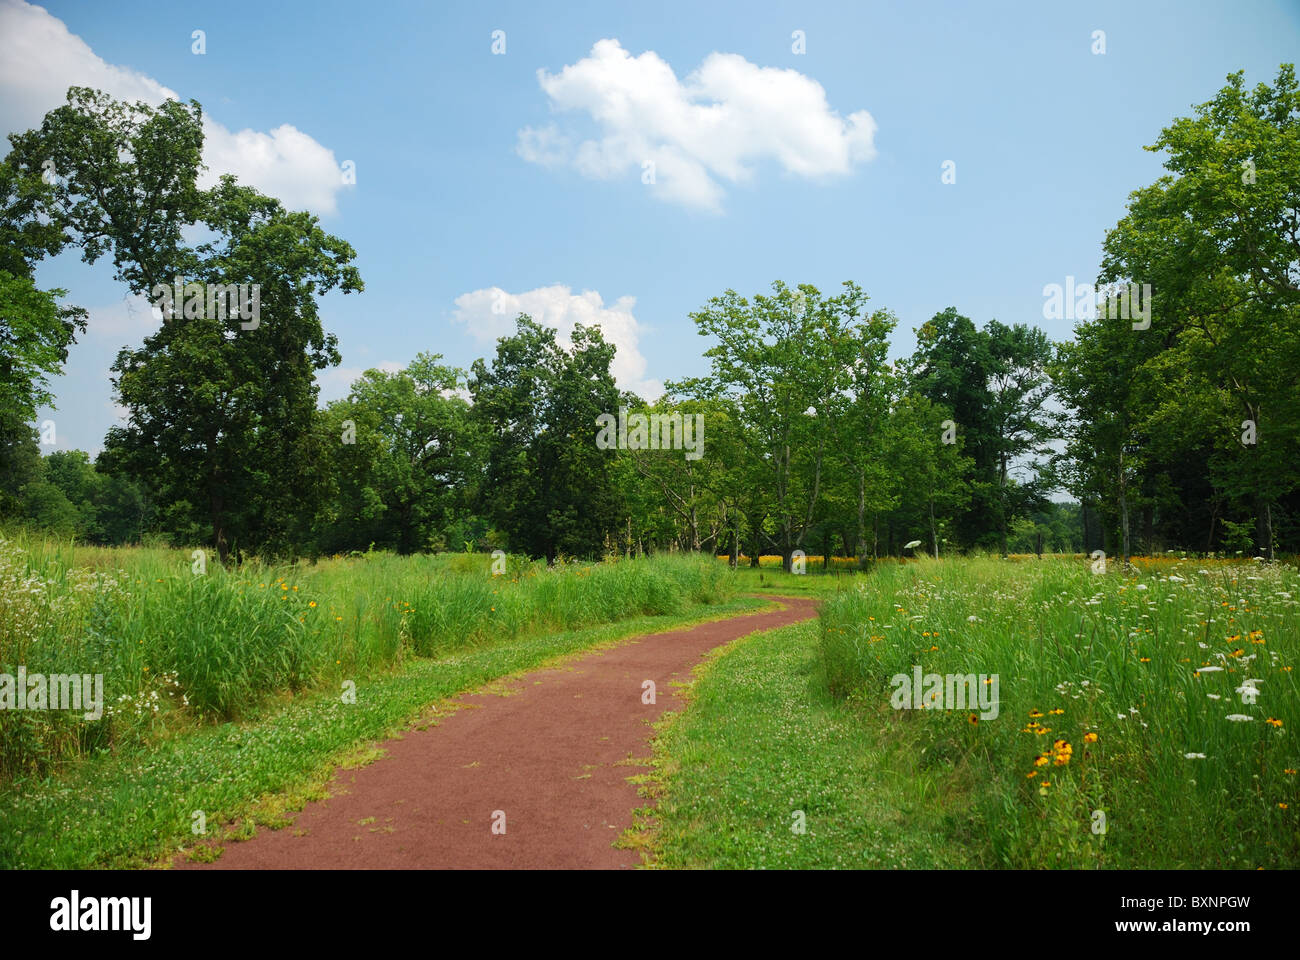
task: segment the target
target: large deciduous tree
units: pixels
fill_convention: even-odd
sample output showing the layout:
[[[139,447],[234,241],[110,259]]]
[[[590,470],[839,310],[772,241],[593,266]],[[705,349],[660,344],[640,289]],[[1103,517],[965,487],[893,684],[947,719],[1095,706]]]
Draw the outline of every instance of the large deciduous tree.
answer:
[[[232,545],[287,553],[307,532],[320,478],[314,467],[315,371],[339,362],[335,338],[322,330],[317,298],[336,287],[346,293],[363,289],[350,245],[324,232],[313,215],[294,211],[225,175],[211,191],[198,189],[203,137],[199,104],[122,104],[97,91],[73,87],[66,105],[48,113],[39,129],[14,136],[11,162],[29,176],[49,161],[58,175],[51,204],[56,222],[70,230],[87,263],[111,253],[118,277],[132,293],[152,298],[176,279],[209,291],[215,286],[242,285],[260,290],[260,309],[253,319],[229,309],[213,309],[212,295],[202,296],[202,309],[178,311],[139,347],[121,350],[113,366],[115,391],[128,412],[127,426],[109,430],[106,465],[147,483],[163,513],[179,524],[203,522],[223,563]],[[205,229],[208,238],[193,247],[184,242],[185,229]]]

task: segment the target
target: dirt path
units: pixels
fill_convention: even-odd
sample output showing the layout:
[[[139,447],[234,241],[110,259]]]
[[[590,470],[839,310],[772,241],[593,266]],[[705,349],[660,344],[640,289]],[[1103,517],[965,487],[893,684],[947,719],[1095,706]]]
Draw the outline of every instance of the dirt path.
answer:
[[[261,831],[249,841],[225,844],[225,853],[214,864],[177,863],[178,868],[632,868],[640,863],[639,853],[610,846],[631,822],[633,809],[646,803],[626,779],[647,769],[619,762],[648,755],[653,721],[680,704],[673,680],[684,682],[708,650],[750,633],[792,624],[816,615],[812,600],[781,597],[785,610],[743,616],[665,633],[641,636],[552,669],[536,671],[506,685],[513,695],[469,694],[455,699],[465,706],[425,730],[414,730],[383,744],[387,756],[369,766],[339,772],[330,786],[330,799],[307,805],[289,828]],[[655,681],[656,703],[643,704],[643,681]],[[498,832],[503,812],[505,833]]]

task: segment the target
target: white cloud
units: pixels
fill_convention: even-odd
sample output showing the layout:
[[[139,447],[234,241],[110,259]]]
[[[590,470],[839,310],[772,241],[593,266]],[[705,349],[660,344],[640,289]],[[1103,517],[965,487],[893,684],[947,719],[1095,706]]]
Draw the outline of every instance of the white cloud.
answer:
[[[766,158],[775,161],[788,173],[815,180],[844,174],[874,156],[875,120],[863,109],[843,118],[829,107],[822,85],[795,70],[758,66],[735,54],[711,53],[697,70],[679,82],[671,66],[650,50],[634,58],[613,38],[594,44],[590,56],[553,75],[539,69],[538,80],[554,111],[586,113],[599,128],[599,138],[583,140],[575,149],[568,134],[554,124],[538,129],[527,126],[519,131],[517,150],[525,160],[547,166],[570,165],[585,177],[603,179],[635,173],[641,178],[647,162],[654,163],[654,190],[662,199],[713,212],[720,212],[723,189],[718,180],[736,183],[752,179],[755,163]]]
[[[574,295],[568,286],[552,285],[513,295],[497,287],[476,290],[456,297],[453,321],[464,324],[471,335],[481,344],[490,344],[514,331],[516,318],[520,313],[529,314],[537,323],[556,329],[558,343],[571,348],[574,324],[599,327],[606,341],[617,347],[610,371],[619,387],[652,401],[663,394],[663,386],[659,381],[646,379],[646,360],[639,348],[641,329],[634,314],[635,298],[625,295],[606,308],[600,294],[593,290]]]
[[[155,106],[166,99],[179,99],[178,93],[133,68],[108,64],[83,41],[43,8],[18,0],[0,0],[0,133],[20,132],[39,125],[47,111],[66,103],[66,89],[73,85],[94,87],[124,101],[143,100]],[[338,192],[344,188],[340,166],[332,151],[287,123],[263,133],[249,129],[233,132],[204,113],[205,146],[204,159],[209,168],[200,183],[210,187],[221,173],[233,173],[243,182],[279,199],[292,209],[306,209],[319,214],[336,213]]]
[[[395,373],[405,369],[405,364],[393,361],[383,361],[363,367],[336,367],[316,372],[315,379],[319,388],[318,403],[322,406],[331,401],[347,398],[352,384],[362,376],[367,370],[376,369],[386,373]]]

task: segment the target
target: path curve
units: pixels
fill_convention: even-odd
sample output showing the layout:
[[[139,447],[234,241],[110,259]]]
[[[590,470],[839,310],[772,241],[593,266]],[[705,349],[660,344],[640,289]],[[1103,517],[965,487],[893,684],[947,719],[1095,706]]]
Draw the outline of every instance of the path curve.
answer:
[[[625,761],[649,755],[653,720],[680,706],[679,687],[709,650],[751,633],[789,625],[816,616],[813,600],[781,597],[784,609],[730,618],[663,633],[644,635],[495,686],[512,694],[474,693],[452,699],[463,707],[424,730],[411,730],[381,745],[387,755],[369,766],[336,772],[328,799],[308,804],[285,829],[259,831],[251,840],[226,843],[223,855],[213,863],[177,862],[183,869],[446,868],[633,868],[642,860],[636,851],[615,849],[611,844],[632,822],[632,809],[647,804],[627,778],[648,769]],[[643,704],[644,680],[655,681],[656,703]],[[505,834],[492,832],[499,823],[504,812]]]

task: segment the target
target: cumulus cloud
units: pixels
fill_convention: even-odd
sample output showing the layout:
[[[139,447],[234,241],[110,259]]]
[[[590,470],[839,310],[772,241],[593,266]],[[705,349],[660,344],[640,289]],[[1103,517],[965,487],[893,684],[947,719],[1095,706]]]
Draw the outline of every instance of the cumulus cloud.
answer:
[[[617,348],[610,369],[619,387],[652,401],[663,394],[662,382],[645,378],[647,363],[639,348],[641,329],[634,313],[635,297],[623,296],[607,307],[596,290],[573,294],[568,286],[553,285],[516,294],[494,287],[472,291],[456,298],[453,322],[464,324],[469,333],[481,344],[491,344],[515,330],[515,318],[521,313],[528,314],[538,323],[556,329],[558,343],[571,348],[574,324],[599,327],[605,339]]]
[[[720,181],[739,183],[751,180],[758,161],[773,160],[787,173],[815,180],[841,175],[874,157],[875,121],[865,109],[843,117],[829,107],[824,89],[814,80],[794,70],[759,66],[736,54],[711,53],[697,70],[680,82],[669,64],[651,50],[633,58],[614,38],[597,41],[589,56],[553,75],[539,69],[537,78],[554,112],[586,114],[598,126],[599,136],[573,144],[571,136],[556,124],[519,130],[517,152],[527,161],[550,167],[569,165],[586,177],[605,180],[635,172],[645,181],[648,162],[653,164],[655,193],[664,200],[719,213],[724,192]]]
[[[20,132],[39,125],[46,112],[65,103],[67,87],[75,85],[97,88],[122,101],[143,101],[156,105],[167,99],[179,99],[179,95],[153,78],[131,68],[108,64],[46,9],[20,0],[0,0],[0,133]],[[243,182],[281,200],[292,209],[306,209],[319,214],[336,213],[338,192],[346,187],[333,151],[287,123],[263,133],[249,129],[232,131],[204,113],[205,146],[204,160],[208,167],[200,183],[210,187],[222,173],[233,173]]]

